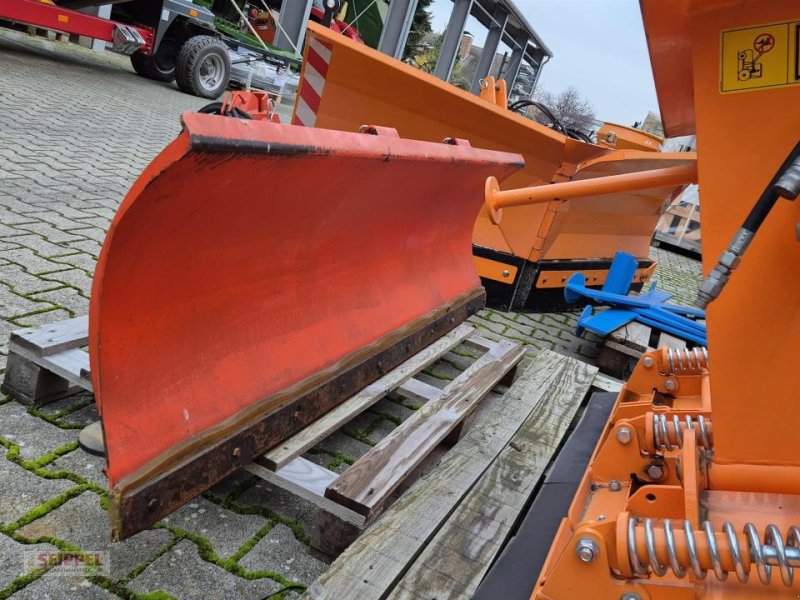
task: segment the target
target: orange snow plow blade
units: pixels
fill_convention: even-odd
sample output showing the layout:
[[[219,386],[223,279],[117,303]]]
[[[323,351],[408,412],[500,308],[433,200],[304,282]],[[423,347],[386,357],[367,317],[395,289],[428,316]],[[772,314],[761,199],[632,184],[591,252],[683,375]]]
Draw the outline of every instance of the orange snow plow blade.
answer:
[[[500,182],[503,189],[541,185],[604,174],[605,170],[590,163],[607,158],[620,173],[681,164],[695,160],[694,154],[659,154],[660,138],[622,126],[608,125],[601,131],[620,141],[618,146],[588,143],[568,137],[495,103],[467,92],[422,71],[312,23],[308,30],[304,64],[293,120],[296,124],[349,131],[366,122],[396,128],[402,136],[432,141],[453,137],[469,139],[474,146],[523,154],[526,166]],[[577,270],[607,270],[617,250],[634,251],[641,263],[634,285],[642,286],[641,276],[653,271],[655,263],[648,258],[648,246],[661,212],[662,204],[675,189],[661,189],[646,194],[622,194],[508,208],[502,223],[492,224],[485,209],[479,213],[473,235],[475,261],[491,305],[519,309],[551,309],[563,304],[563,285],[551,290],[553,278],[544,283],[545,273],[558,273],[557,282]],[[530,305],[526,300],[529,293],[543,300]]]
[[[142,530],[297,431],[452,328],[482,306],[485,298],[470,255],[472,225],[483,200],[483,182],[488,175],[507,176],[521,166],[521,156],[471,148],[467,143],[437,144],[400,139],[389,130],[372,135],[313,129],[200,114],[184,114],[184,130],[145,170],[124,200],[110,228],[99,259],[91,297],[89,341],[93,383],[106,441],[112,537],[119,540]]]

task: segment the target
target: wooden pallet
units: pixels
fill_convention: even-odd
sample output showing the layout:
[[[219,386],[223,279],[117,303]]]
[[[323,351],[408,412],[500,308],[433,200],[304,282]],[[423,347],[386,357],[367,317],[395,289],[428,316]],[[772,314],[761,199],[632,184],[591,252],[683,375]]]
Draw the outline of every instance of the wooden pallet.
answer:
[[[498,383],[511,384],[517,365],[525,355],[523,347],[509,341],[493,342],[475,335],[472,325],[462,324],[420,352],[245,468],[253,474],[315,505],[318,509],[316,522],[311,535],[312,547],[333,557],[346,548],[383,510],[395,491],[439,445],[452,446],[459,438],[465,420]],[[80,390],[92,390],[88,354],[82,348],[87,342],[88,319],[82,317],[52,324],[36,330],[13,331],[10,341],[8,367],[1,389],[22,403],[40,405]],[[392,391],[424,405],[340,475],[302,457],[303,453],[340,428]],[[421,371],[461,343],[482,355],[442,390],[414,377]]]
[[[382,512],[395,491],[439,445],[452,446],[459,438],[465,420],[498,383],[510,383],[517,365],[525,355],[524,349],[509,341],[493,342],[474,335],[472,327],[464,324],[413,357],[247,467],[250,472],[283,489],[298,495],[318,507],[317,516],[311,535],[311,546],[329,556],[339,555]],[[337,474],[305,459],[300,455],[393,391],[423,405],[343,473]],[[413,376],[456,346],[462,343],[483,355],[441,390]]]
[[[603,373],[621,379],[627,379],[643,354],[648,351],[665,346],[677,349],[686,348],[687,342],[669,334],[655,330],[648,326],[633,321],[611,333],[604,341],[599,355],[597,359],[597,365]]]
[[[327,600],[337,598],[358,598],[362,600],[471,598],[481,580],[514,532],[516,522],[528,505],[547,467],[577,414],[597,373],[596,368],[571,358],[547,351],[541,353],[503,396],[482,409],[462,438],[443,458],[438,466],[419,480],[355,541],[305,593],[303,600]]]
[[[84,316],[50,324],[37,329],[22,329],[11,333],[8,348],[8,360],[3,383],[0,390],[24,404],[38,406],[82,390],[92,391],[88,352],[82,349],[88,342],[88,317]]]

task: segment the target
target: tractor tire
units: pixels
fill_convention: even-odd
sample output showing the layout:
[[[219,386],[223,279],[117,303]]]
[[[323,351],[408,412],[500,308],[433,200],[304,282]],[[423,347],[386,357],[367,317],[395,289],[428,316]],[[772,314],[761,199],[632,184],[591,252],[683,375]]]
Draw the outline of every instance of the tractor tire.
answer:
[[[158,50],[154,55],[146,55],[139,51],[133,53],[130,57],[132,66],[137,74],[143,77],[153,80],[163,82],[172,82],[175,78],[176,64],[177,54],[175,45],[164,40]]]
[[[197,96],[212,99],[219,97],[227,88],[230,80],[231,66],[230,61],[225,44],[215,37],[204,35],[200,35],[191,38],[185,42],[179,51],[175,74],[178,87],[184,92]]]

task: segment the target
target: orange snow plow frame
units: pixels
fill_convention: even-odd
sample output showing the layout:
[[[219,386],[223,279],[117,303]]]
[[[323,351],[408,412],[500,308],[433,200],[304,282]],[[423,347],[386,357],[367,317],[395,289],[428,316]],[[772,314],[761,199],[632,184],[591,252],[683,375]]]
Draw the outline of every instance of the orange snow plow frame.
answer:
[[[369,128],[374,135],[329,131],[202,114],[184,114],[184,130],[143,172],[124,200],[110,228],[99,259],[91,297],[89,339],[92,380],[105,434],[113,539],[122,539],[142,530],[319,417],[482,307],[485,298],[469,252],[474,216],[481,204],[484,178],[494,173],[504,177],[523,165],[520,155],[473,149],[464,141],[436,144],[399,139],[393,130]]]
[[[504,188],[519,188],[642,170],[678,166],[695,161],[694,153],[655,153],[661,145],[653,135],[610,124],[604,130],[604,142],[596,145],[573,139],[506,109],[501,80],[495,95],[491,85],[479,97],[363,45],[354,42],[310,22],[293,124],[351,131],[368,122],[396,128],[403,137],[433,141],[451,137],[469,139],[474,146],[523,154],[526,166],[505,178],[497,178]],[[681,191],[682,185],[641,192],[612,194],[508,208],[501,224],[492,224],[486,209],[479,212],[472,237],[476,266],[486,288],[490,304],[522,309],[563,304],[563,287],[531,294],[544,300],[529,302],[528,291],[542,286],[545,271],[562,273],[565,282],[571,272],[583,269],[607,271],[617,250],[629,251],[641,259],[635,287],[642,285],[641,276],[652,272],[655,263],[648,258],[649,242],[667,200]]]

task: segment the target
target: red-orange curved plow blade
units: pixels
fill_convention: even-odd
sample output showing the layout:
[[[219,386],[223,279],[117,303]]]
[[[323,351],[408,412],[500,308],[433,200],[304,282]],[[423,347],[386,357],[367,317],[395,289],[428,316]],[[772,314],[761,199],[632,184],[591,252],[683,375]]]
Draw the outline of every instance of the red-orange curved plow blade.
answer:
[[[475,216],[482,204],[483,181],[489,174],[508,174],[521,165],[520,155],[380,136],[322,130],[198,114],[184,114],[184,130],[144,171],[121,205],[109,231],[98,262],[90,306],[90,353],[93,383],[106,437],[113,538],[123,538],[143,529],[292,434],[459,323],[483,304],[483,293],[471,259],[471,235]]]

